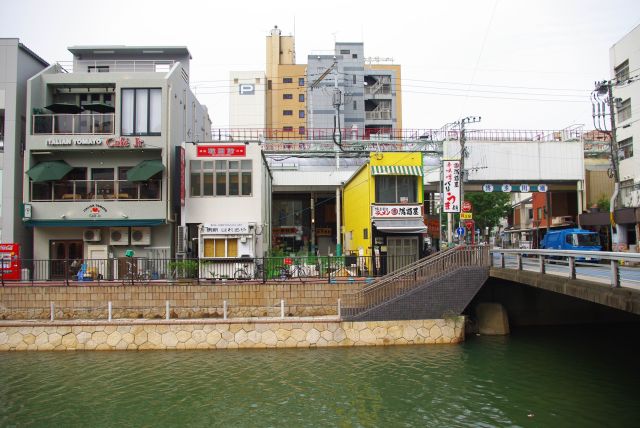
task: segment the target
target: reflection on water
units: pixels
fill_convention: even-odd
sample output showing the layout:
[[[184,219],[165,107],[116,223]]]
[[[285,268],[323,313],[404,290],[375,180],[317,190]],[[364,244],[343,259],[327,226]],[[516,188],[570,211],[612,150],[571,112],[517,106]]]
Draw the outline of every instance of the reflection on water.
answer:
[[[636,343],[640,337],[636,328],[632,327],[610,336],[611,328],[592,331],[587,328],[552,328],[518,331],[509,337],[473,337],[461,345],[292,350],[0,353],[0,426],[24,425],[49,426],[432,426],[638,426],[640,413],[637,389],[640,378]]]

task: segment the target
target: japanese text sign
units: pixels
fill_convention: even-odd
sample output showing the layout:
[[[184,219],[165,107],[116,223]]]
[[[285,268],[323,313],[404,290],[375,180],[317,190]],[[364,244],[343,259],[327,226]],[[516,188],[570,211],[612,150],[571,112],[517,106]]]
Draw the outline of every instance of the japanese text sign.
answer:
[[[461,162],[457,160],[443,160],[443,193],[442,197],[443,203],[443,212],[450,213],[455,213],[460,212],[461,204],[460,198],[461,176]]]

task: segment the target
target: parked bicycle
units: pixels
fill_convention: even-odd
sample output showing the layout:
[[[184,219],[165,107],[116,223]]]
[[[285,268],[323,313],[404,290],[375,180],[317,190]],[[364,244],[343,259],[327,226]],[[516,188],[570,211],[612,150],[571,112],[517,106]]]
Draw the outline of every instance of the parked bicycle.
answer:
[[[122,285],[128,285],[126,284],[134,285],[135,282],[141,285],[147,285],[151,279],[151,275],[149,271],[145,271],[139,272],[135,261],[130,261],[126,261],[127,268],[127,272],[123,275],[122,280]]]
[[[262,279],[264,276],[264,269],[263,264],[255,262],[253,271],[250,268],[250,263],[244,263],[242,268],[237,269],[234,273],[233,278],[239,280]]]

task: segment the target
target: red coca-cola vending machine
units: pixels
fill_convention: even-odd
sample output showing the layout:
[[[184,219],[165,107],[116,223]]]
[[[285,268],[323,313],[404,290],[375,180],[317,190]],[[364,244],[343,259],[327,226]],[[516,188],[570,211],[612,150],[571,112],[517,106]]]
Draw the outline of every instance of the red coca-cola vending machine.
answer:
[[[0,246],[0,275],[2,280],[21,280],[21,264],[19,256],[19,244],[11,243],[2,243]]]

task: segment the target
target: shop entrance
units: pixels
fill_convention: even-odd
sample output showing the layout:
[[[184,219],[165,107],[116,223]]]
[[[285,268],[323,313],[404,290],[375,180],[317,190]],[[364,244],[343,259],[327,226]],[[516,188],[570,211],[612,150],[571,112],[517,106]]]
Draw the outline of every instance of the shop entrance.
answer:
[[[387,237],[387,272],[392,272],[418,260],[419,256],[419,248],[418,237],[414,236],[409,237]]]
[[[80,267],[79,264],[83,259],[83,240],[52,240],[50,243],[50,251],[49,255],[50,263],[50,279],[62,279],[66,277],[70,278],[77,273],[77,269]],[[72,263],[77,260],[79,263]]]

